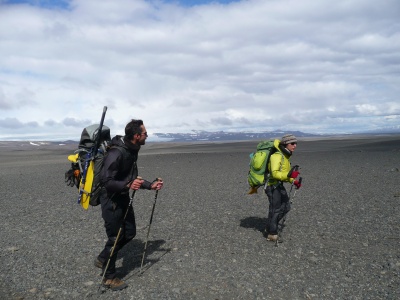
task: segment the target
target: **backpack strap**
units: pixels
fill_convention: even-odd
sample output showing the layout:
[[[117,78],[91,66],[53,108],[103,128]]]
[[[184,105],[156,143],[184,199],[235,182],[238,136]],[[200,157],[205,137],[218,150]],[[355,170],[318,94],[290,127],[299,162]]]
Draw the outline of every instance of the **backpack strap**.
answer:
[[[282,152],[278,151],[274,152],[271,156],[277,152],[279,152],[281,155],[281,159],[280,170],[279,170],[281,173],[283,165],[284,161],[284,156]],[[267,171],[268,170],[268,171],[267,177],[265,181],[264,188],[264,190],[266,190],[269,178],[271,173],[270,170],[269,170],[268,169],[268,165],[266,169]],[[278,181],[278,183],[274,185],[272,185],[273,188],[277,188],[278,186],[283,184],[283,182],[282,181]]]

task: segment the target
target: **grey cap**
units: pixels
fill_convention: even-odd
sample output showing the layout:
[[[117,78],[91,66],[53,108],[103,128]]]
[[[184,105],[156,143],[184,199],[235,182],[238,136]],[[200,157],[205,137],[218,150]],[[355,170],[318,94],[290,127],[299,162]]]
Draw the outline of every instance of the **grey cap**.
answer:
[[[287,134],[282,137],[281,142],[282,144],[286,145],[290,143],[297,142],[297,138],[292,134]]]

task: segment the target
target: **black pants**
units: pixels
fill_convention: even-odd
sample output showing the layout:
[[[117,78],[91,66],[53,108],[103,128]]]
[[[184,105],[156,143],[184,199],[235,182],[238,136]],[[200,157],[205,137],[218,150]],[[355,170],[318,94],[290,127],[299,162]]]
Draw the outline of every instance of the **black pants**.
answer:
[[[279,185],[276,187],[272,186],[268,186],[265,191],[268,197],[269,203],[269,208],[267,222],[266,232],[269,234],[276,235],[278,232],[278,223],[283,217],[290,209],[290,204],[288,195],[286,190],[283,185]]]
[[[134,212],[132,206],[130,206],[125,219],[123,219],[128,208],[130,199],[128,194],[120,196],[116,199],[111,200],[107,197],[101,197],[101,201],[102,215],[108,239],[103,250],[99,255],[98,258],[103,264],[103,272],[106,266],[119,231],[122,225],[122,229],[106,272],[104,277],[107,279],[113,279],[116,275],[116,270],[115,266],[117,258],[118,251],[123,248],[126,244],[134,238],[136,234],[136,228]]]

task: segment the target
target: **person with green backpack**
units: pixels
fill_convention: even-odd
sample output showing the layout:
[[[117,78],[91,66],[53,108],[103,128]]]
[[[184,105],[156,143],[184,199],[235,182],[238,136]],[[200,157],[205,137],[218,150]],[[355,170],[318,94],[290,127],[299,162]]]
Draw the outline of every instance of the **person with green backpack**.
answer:
[[[292,183],[298,190],[301,186],[301,182],[297,178],[300,173],[298,170],[298,166],[291,168],[290,159],[297,146],[297,138],[292,134],[285,134],[280,141],[279,139],[274,140],[274,146],[276,150],[270,157],[268,164],[268,170],[269,176],[265,188],[265,193],[267,194],[269,202],[269,208],[266,228],[264,233],[268,241],[278,242],[278,223],[290,209],[290,203],[288,194],[284,186],[285,182]]]

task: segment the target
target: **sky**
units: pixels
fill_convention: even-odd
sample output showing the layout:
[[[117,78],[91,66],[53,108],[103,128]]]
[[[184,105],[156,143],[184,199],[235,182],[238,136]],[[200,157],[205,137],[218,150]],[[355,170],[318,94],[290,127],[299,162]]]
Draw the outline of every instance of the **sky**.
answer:
[[[56,140],[79,139],[82,129],[90,124],[99,123],[104,106],[108,107],[105,122],[111,129],[111,135],[123,134],[125,125],[132,119],[142,119],[151,138],[156,133],[187,133],[195,130],[237,132],[257,132],[275,130],[299,131],[318,134],[340,134],[400,127],[400,0],[375,1],[365,0],[238,0],[234,1],[180,0],[171,1],[163,0],[56,0],[6,1],[0,0],[0,140]]]

